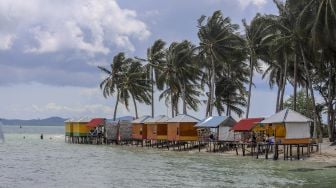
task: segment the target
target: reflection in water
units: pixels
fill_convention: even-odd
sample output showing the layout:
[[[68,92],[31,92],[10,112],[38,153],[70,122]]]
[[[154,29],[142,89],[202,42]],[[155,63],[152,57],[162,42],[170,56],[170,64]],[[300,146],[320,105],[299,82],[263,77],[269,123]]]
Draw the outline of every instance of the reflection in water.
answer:
[[[296,172],[309,172],[319,170],[323,170],[321,169],[307,168],[299,168],[295,169],[291,169],[287,171]]]

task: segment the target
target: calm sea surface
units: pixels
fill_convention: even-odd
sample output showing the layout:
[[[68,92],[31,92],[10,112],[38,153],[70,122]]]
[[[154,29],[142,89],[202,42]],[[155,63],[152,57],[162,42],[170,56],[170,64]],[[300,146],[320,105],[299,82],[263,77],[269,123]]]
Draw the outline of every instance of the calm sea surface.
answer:
[[[138,147],[130,147],[86,145],[76,145],[64,143],[64,127],[23,126],[20,130],[19,126],[2,126],[5,133],[5,143],[0,144],[0,187],[110,187],[308,187],[336,187],[336,164],[316,163],[301,161],[276,161],[259,159],[253,159],[249,157],[231,157],[226,155],[164,151]],[[39,139],[40,133],[44,133],[44,140]]]

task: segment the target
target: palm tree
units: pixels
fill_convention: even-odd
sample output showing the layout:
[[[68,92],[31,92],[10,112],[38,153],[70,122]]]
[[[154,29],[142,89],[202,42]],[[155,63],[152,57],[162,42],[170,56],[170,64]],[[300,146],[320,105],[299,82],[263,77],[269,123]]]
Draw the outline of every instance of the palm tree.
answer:
[[[124,68],[120,85],[120,96],[121,102],[123,102],[127,110],[129,109],[128,106],[129,102],[128,101],[131,96],[134,105],[135,113],[135,117],[138,118],[138,114],[136,101],[139,101],[141,103],[150,104],[151,93],[150,91],[151,89],[150,80],[147,79],[147,74],[144,67],[142,67],[141,63],[131,58],[129,58],[125,60],[124,64]]]
[[[119,102],[123,103],[128,111],[129,107],[129,100],[131,96],[134,104],[136,118],[138,118],[138,114],[137,110],[136,101],[143,102],[149,105],[150,101],[150,81],[146,77],[146,73],[141,65],[141,63],[130,58],[126,58],[124,53],[122,52],[114,56],[112,64],[110,66],[111,70],[101,66],[97,66],[100,70],[107,74],[107,77],[101,82],[100,87],[103,91],[104,97],[112,96],[116,91],[117,95],[113,118],[115,121]]]
[[[187,112],[187,106],[193,109],[197,109],[197,105],[199,104],[199,100],[196,98],[201,94],[197,90],[198,86],[197,86],[200,75],[200,70],[197,65],[195,61],[195,46],[188,41],[182,41],[181,43],[173,42],[167,50],[166,55],[166,62],[158,66],[160,73],[157,81],[160,86],[165,86],[166,89],[161,93],[160,98],[161,99],[165,96],[167,102],[170,96],[170,102],[172,106],[172,116],[178,113],[178,103],[180,97],[182,99],[183,109],[183,113],[186,114]]]
[[[147,49],[147,55],[146,59],[136,58],[140,60],[148,62],[147,67],[149,71],[151,82],[151,114],[153,118],[154,116],[154,85],[159,75],[159,69],[156,67],[158,66],[163,63],[164,63],[165,53],[165,48],[164,50],[165,43],[163,40],[159,39],[154,42],[154,43],[151,47]]]
[[[110,96],[114,95],[115,91],[117,93],[116,102],[115,106],[114,111],[113,119],[116,120],[116,117],[117,109],[120,97],[120,86],[119,84],[121,80],[122,68],[124,64],[125,58],[125,53],[121,52],[114,56],[113,61],[110,66],[110,70],[104,67],[100,66],[98,66],[99,69],[106,74],[107,74],[107,77],[100,83],[100,87],[103,91],[103,95],[106,99],[109,95]]]
[[[237,24],[232,24],[229,17],[224,18],[221,11],[215,11],[212,16],[208,17],[207,21],[205,23],[206,16],[202,16],[198,21],[198,29],[199,27],[198,35],[200,42],[199,46],[200,54],[204,55],[207,62],[208,66],[206,66],[209,70],[210,75],[209,80],[210,85],[209,92],[210,92],[209,99],[209,115],[212,116],[212,112],[214,104],[215,98],[216,68],[216,64],[222,63],[230,60],[232,56],[236,56],[237,54],[241,53],[242,49],[241,46],[237,46],[237,44],[241,43],[242,39],[235,33],[239,27]]]
[[[247,103],[246,114],[246,118],[248,118],[249,114],[250,106],[250,102],[252,89],[253,79],[253,72],[256,71],[260,73],[261,71],[260,66],[258,62],[258,56],[259,52],[263,47],[261,44],[262,37],[265,35],[264,32],[266,28],[264,23],[260,18],[260,14],[257,14],[252,20],[249,26],[248,24],[247,24],[245,19],[242,20],[245,31],[245,38],[246,46],[247,50],[246,50],[249,56],[249,63],[250,71],[249,86]]]
[[[323,52],[323,53],[328,60],[324,62],[333,62],[336,47],[333,43],[336,37],[335,32],[336,26],[335,28],[336,21],[335,14],[336,2],[329,0],[319,0],[321,1],[310,0],[303,3],[303,7],[298,18],[297,24],[300,29],[300,49],[301,55],[303,59],[305,71],[306,75],[311,75],[312,71],[310,71],[309,66],[311,65],[315,68],[316,58],[319,55],[312,56],[311,53],[316,54]],[[318,111],[316,107],[313,85],[311,77],[307,76],[308,87],[312,98],[314,109],[314,132],[313,137],[316,138],[317,136],[317,131]],[[294,4],[294,0],[289,2]],[[306,42],[311,40],[311,43]]]

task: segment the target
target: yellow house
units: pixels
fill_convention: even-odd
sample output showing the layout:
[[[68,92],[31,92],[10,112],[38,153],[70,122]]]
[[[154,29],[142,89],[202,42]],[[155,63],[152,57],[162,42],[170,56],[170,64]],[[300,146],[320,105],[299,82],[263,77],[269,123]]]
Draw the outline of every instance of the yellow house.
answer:
[[[310,128],[312,120],[306,117],[299,113],[289,109],[285,109],[281,111],[260,122],[254,129],[254,131],[259,132],[264,131],[266,135],[275,137],[275,141],[279,143],[286,144],[306,144],[311,142]]]
[[[73,136],[79,136],[77,137],[87,136],[90,130],[91,129],[87,126],[88,122],[92,119],[88,118],[81,118],[77,120],[74,120],[73,123]]]
[[[73,136],[73,119],[69,119],[64,122],[65,124],[65,136]]]

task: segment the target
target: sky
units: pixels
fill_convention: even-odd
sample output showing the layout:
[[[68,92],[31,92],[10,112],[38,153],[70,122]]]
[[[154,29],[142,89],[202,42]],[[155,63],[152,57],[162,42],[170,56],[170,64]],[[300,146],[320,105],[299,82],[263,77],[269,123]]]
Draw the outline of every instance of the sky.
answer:
[[[75,117],[104,117],[111,118],[113,114],[115,101],[115,97],[103,98],[99,85],[105,75],[97,69],[97,66],[109,66],[114,55],[121,51],[126,52],[127,56],[132,57],[136,56],[145,57],[146,49],[156,40],[160,38],[169,43],[186,39],[198,45],[197,30],[197,19],[203,15],[210,16],[215,10],[221,10],[224,16],[231,18],[233,23],[241,24],[242,19],[251,20],[257,12],[264,14],[278,14],[273,1],[265,0],[138,0],[102,0],[98,1],[90,0],[60,0],[56,1],[48,0],[0,0],[0,118],[18,118],[22,119],[43,118],[54,116],[58,116],[66,118]],[[276,90],[270,90],[266,81],[261,79],[261,75],[256,75],[254,81],[256,86],[253,90],[250,117],[269,116],[275,111]],[[162,101],[158,102],[158,91],[155,95],[155,114],[171,115],[169,109]],[[117,116],[134,115],[134,110],[132,104],[128,112],[122,104],[118,109]],[[150,106],[139,104],[139,115],[150,115]],[[196,112],[189,111],[190,114],[200,118],[204,117],[205,107],[200,105],[200,110]],[[287,88],[286,96],[290,95],[291,87]]]

